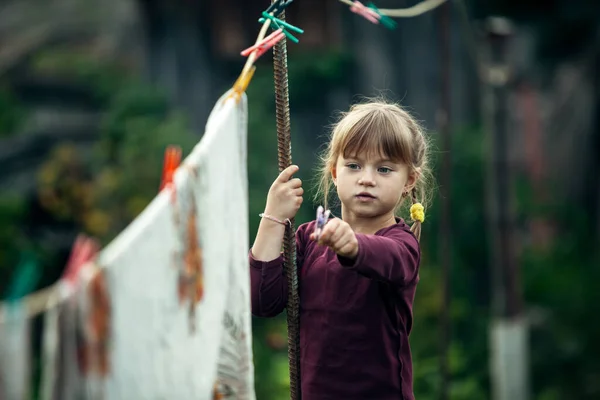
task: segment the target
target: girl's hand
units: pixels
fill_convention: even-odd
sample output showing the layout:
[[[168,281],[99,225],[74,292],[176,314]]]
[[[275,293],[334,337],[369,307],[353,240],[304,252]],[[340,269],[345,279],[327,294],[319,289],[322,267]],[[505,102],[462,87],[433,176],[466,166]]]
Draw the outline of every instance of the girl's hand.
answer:
[[[299,170],[298,166],[292,165],[282,171],[272,184],[268,193],[266,205],[265,209],[265,213],[281,220],[294,217],[299,209],[303,201],[302,197],[303,193],[302,183],[299,178],[291,178]]]
[[[324,227],[319,239],[319,244],[325,245],[331,248],[340,256],[352,259],[356,257],[358,253],[358,242],[354,232],[348,223],[338,218],[333,218]],[[310,236],[310,240],[316,240],[315,234],[313,232]]]

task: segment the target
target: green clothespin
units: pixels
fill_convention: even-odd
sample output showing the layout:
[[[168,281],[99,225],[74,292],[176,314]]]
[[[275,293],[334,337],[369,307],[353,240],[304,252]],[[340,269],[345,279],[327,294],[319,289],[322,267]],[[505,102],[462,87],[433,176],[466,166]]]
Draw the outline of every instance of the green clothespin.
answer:
[[[295,43],[299,43],[299,40],[286,30],[287,29],[294,32],[301,34],[305,32],[303,30],[288,23],[279,19],[268,13],[263,11],[262,13],[263,17],[259,19],[259,23],[264,23],[267,18],[271,20],[273,25],[275,25],[276,29],[281,28],[286,37]]]
[[[371,2],[368,5],[368,7],[377,13],[380,17],[379,21],[382,25],[391,30],[395,29],[397,25],[396,21],[391,18],[387,16],[382,14],[376,6]]]
[[[17,267],[12,281],[8,289],[6,300],[13,304],[34,290],[40,278],[40,270],[34,257],[30,255],[23,255],[20,262]]]

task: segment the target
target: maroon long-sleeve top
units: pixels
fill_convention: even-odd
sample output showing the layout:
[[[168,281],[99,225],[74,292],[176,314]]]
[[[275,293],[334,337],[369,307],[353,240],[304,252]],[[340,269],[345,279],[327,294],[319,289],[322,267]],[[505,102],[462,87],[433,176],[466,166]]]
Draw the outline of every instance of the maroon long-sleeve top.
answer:
[[[296,237],[300,303],[300,354],[301,388],[303,400],[350,400],[354,399],[377,400],[413,400],[411,355],[408,337],[412,327],[412,307],[419,276],[420,250],[418,242],[405,223],[399,219],[395,225],[381,229],[372,235],[356,234],[359,246],[357,256],[353,261],[339,256],[332,250],[309,239],[315,225],[315,221],[301,225],[297,230]],[[250,252],[252,311],[256,317],[273,317],[282,312],[287,304],[287,282],[284,274],[282,257],[266,262],[255,260]]]

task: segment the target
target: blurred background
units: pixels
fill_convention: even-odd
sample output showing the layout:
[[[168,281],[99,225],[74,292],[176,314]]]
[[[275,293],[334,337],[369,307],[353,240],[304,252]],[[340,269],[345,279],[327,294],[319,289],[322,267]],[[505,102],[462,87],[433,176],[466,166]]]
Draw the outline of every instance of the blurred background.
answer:
[[[416,399],[489,399],[503,378],[494,375],[495,351],[504,339],[494,342],[491,328],[501,322],[525,332],[528,339],[507,351],[510,369],[527,375],[516,380],[535,400],[600,399],[600,290],[600,213],[600,2],[591,0],[453,0],[419,17],[396,19],[396,30],[369,23],[336,0],[297,0],[286,9],[287,21],[305,30],[297,45],[288,41],[289,80],[293,157],[310,198],[318,153],[336,113],[364,96],[382,95],[407,107],[425,125],[431,138],[437,190],[423,228],[421,277],[415,305],[415,324],[411,338]],[[177,144],[187,153],[201,138],[207,118],[217,99],[232,86],[246,60],[238,53],[253,44],[260,28],[257,19],[270,2],[249,0],[1,0],[0,5],[0,289],[4,294],[22,255],[33,256],[43,271],[37,290],[58,280],[75,237],[81,231],[108,243],[143,210],[159,189],[165,146]],[[272,52],[257,61],[257,70],[249,88],[249,145],[250,242],[254,237],[270,184],[278,173]],[[254,350],[257,399],[263,400],[289,399],[285,315],[272,319],[254,319]],[[306,200],[297,218],[297,224],[313,219],[316,205]],[[380,0],[378,8],[400,8],[415,5],[418,0]]]

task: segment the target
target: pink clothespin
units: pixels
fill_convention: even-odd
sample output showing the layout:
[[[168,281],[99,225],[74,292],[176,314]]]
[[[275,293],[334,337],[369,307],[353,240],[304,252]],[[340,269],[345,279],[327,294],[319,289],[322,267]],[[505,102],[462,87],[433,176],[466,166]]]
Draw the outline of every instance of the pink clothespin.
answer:
[[[375,24],[379,24],[380,15],[376,12],[370,8],[365,6],[357,0],[355,0],[353,4],[350,9],[353,12],[357,14],[362,16],[369,21]]]
[[[282,28],[280,28],[272,33],[266,37],[260,42],[242,51],[241,54],[243,56],[249,56],[253,52],[257,50],[256,60],[283,38],[285,35]]]
[[[76,239],[73,245],[70,256],[62,276],[62,280],[71,288],[75,286],[80,275],[80,273],[84,265],[90,261],[93,260],[100,248],[100,246],[97,241],[84,235],[79,235]]]

